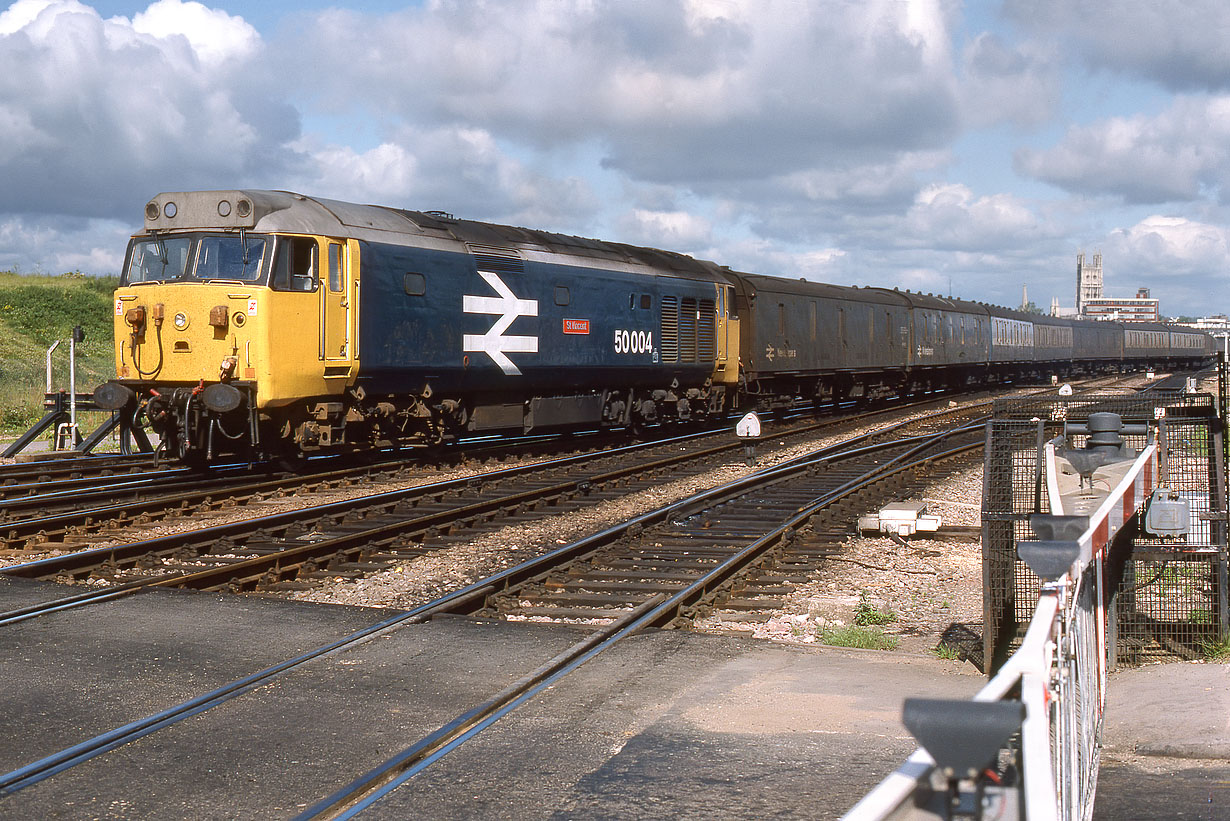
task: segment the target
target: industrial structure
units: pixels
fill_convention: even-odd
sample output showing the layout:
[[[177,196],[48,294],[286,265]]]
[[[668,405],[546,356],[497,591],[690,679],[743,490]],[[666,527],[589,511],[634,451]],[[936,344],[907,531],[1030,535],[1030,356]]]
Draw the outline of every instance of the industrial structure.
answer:
[[[1082,318],[1109,319],[1127,322],[1160,322],[1159,299],[1151,298],[1149,288],[1138,288],[1135,298],[1100,297],[1087,299],[1082,307]]]

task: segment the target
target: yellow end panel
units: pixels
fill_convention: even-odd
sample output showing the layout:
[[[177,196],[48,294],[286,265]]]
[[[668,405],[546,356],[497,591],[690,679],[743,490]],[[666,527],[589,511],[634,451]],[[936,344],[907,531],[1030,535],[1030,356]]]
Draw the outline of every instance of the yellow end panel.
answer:
[[[250,359],[257,342],[260,308],[267,289],[230,284],[172,283],[135,286],[120,288],[114,293],[114,324],[117,376],[123,379],[168,383],[216,382],[220,378],[223,361],[228,357],[236,357],[235,379],[245,379],[245,359]],[[143,330],[134,338],[131,320],[137,320]]]

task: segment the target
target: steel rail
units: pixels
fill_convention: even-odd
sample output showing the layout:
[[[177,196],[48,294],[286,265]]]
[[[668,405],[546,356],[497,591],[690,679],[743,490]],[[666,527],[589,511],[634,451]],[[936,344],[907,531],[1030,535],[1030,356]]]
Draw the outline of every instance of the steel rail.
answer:
[[[294,821],[307,821],[320,818],[351,819],[367,808],[494,723],[593,658],[646,627],[663,626],[677,619],[681,610],[706,595],[756,560],[789,532],[823,508],[892,473],[916,466],[907,461],[954,432],[946,432],[930,440],[799,508],[795,514],[721,564],[669,597],[661,592],[579,642],[480,705],[465,712],[296,816]],[[918,461],[930,461],[978,449],[983,442],[960,445]]]
[[[573,477],[568,480],[415,517],[411,515],[399,522],[353,531],[340,536],[292,546],[287,549],[201,570],[159,575],[73,596],[0,614],[0,625],[28,620],[44,613],[57,612],[154,587],[192,587],[198,589],[214,588],[244,580],[249,583],[272,572],[284,575],[297,573],[304,562],[322,557],[339,557],[369,549],[373,542],[382,543],[464,520],[487,517],[500,510],[573,494],[583,485],[604,485],[636,473],[669,468],[684,460],[699,458],[696,454],[680,454],[646,464],[631,465],[581,479]],[[169,536],[94,552],[86,551],[16,566],[5,571],[11,575],[44,578],[92,567],[103,557],[115,565],[130,564],[151,553],[175,553],[185,545]],[[836,453],[858,454],[851,446],[934,417],[901,421],[851,438],[770,468],[767,475],[787,476],[808,465]],[[452,480],[443,484],[420,487],[421,496],[435,496],[465,480]],[[206,545],[215,543],[217,535],[208,531],[198,531]],[[930,434],[913,438],[924,442]],[[957,411],[949,410],[937,415],[951,415]],[[509,472],[522,472],[523,468],[509,468]],[[262,530],[276,530],[265,525]]]
[[[400,455],[384,461],[304,475],[288,474],[274,479],[245,484],[241,479],[228,480],[220,487],[215,484],[202,488],[115,504],[98,505],[60,513],[6,521],[5,510],[38,508],[42,496],[17,498],[12,503],[0,502],[0,539],[11,549],[18,549],[18,545],[33,548],[59,537],[101,530],[105,523],[117,522],[122,525],[134,520],[165,517],[194,506],[222,504],[213,499],[218,492],[251,497],[287,491],[300,486],[345,480],[375,472],[412,468]],[[772,436],[799,436],[828,427],[929,406],[948,400],[944,397],[830,418],[778,432]],[[498,449],[501,456],[513,451],[539,448],[546,444],[559,444],[568,441],[561,437],[531,437],[528,442],[520,439],[495,445],[473,440],[460,444],[456,456],[466,458],[480,457],[483,452]],[[730,431],[725,427],[681,434],[623,447],[651,447],[683,441],[727,435]],[[95,495],[51,497],[52,501],[108,498],[112,491],[104,490]],[[739,443],[724,443],[718,450],[731,450],[739,447]],[[322,459],[342,459],[346,455],[331,455]],[[209,474],[199,474],[207,482]],[[6,492],[0,487],[0,498]],[[403,449],[392,454],[405,454]]]
[[[0,776],[0,795],[12,794],[99,755],[235,698],[313,659],[354,646],[401,625],[423,621],[436,614],[449,613],[465,614],[479,611],[489,597],[523,583],[558,565],[623,536],[629,531],[664,521],[698,507],[719,503],[733,493],[725,485],[642,514],[458,590],[404,613],[215,689],[170,708],[110,730]],[[622,636],[656,621],[668,606],[681,606],[685,599],[682,592],[645,610],[638,619],[612,636]],[[808,463],[770,468],[732,483],[746,489],[755,477],[772,482],[789,473],[807,469]],[[697,584],[709,584],[719,572],[732,573],[734,558],[698,580]],[[554,667],[571,670],[593,655],[592,651],[573,662],[559,662]],[[890,447],[890,443],[863,447],[855,451]],[[739,555],[749,557],[755,555],[750,546]],[[892,463],[877,467],[875,473],[884,473]],[[850,482],[838,493],[853,492]],[[514,707],[526,699],[504,702]],[[769,542],[763,538],[756,543],[763,546]],[[505,713],[492,713],[491,721]],[[646,607],[658,600],[652,598]]]

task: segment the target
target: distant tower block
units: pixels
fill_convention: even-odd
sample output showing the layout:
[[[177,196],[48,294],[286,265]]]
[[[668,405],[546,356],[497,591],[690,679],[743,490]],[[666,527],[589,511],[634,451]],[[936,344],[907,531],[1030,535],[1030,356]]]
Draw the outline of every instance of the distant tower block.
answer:
[[[1103,298],[1103,283],[1102,254],[1094,253],[1091,266],[1086,264],[1084,252],[1077,252],[1077,288],[1076,311],[1078,316],[1083,314],[1088,300]]]
[[[1050,315],[1055,317],[1059,316],[1060,310],[1060,306],[1059,299],[1057,296],[1052,298],[1051,306],[1050,311]]]
[[[1027,292],[1027,285],[1023,284],[1022,287],[1022,300],[1020,309],[1023,311],[1027,311],[1029,303]]]

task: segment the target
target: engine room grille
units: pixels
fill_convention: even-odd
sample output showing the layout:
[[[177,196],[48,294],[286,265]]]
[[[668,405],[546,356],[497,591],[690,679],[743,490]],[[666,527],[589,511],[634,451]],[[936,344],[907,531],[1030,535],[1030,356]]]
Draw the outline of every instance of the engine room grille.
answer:
[[[699,301],[697,320],[699,362],[713,362],[716,358],[716,323],[715,304],[713,300],[703,299]]]
[[[512,249],[471,244],[467,246],[475,259],[478,270],[484,271],[506,273],[524,273],[524,261],[518,252]]]
[[[660,334],[662,362],[677,362],[679,358],[679,314],[678,297],[665,295],[661,298],[661,311]]]
[[[695,362],[697,355],[697,301],[692,298],[684,298],[681,304],[679,320],[679,358],[681,362]]]
[[[660,334],[662,361],[683,363],[712,362],[716,356],[715,300],[662,296],[662,303]]]

